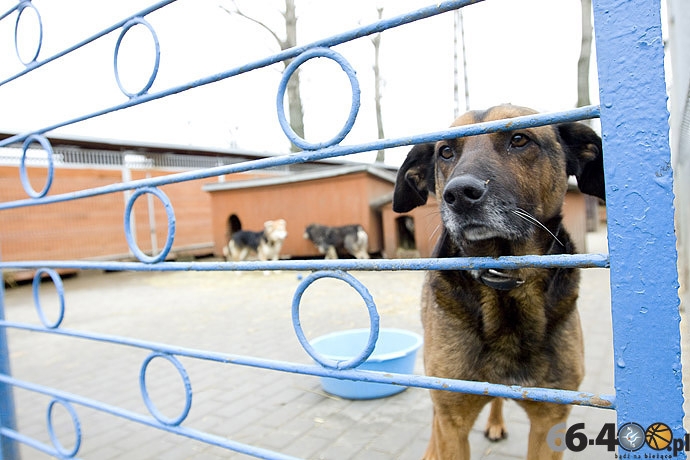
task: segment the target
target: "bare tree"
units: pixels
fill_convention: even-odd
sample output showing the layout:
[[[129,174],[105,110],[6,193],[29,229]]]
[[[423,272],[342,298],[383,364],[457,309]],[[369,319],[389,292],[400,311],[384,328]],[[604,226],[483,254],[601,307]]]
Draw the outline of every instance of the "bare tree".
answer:
[[[590,96],[589,79],[592,43],[592,0],[581,0],[581,8],[582,12],[581,27],[582,34],[581,39],[581,48],[578,63],[577,94],[578,94],[577,107],[590,105]]]
[[[577,70],[577,107],[587,106],[591,104],[590,97],[590,92],[589,79],[592,43],[592,0],[581,0],[581,47]],[[589,195],[585,195],[586,219],[586,225],[587,231],[596,231],[599,222],[598,203],[598,199]]]
[[[378,139],[384,139],[385,136],[383,126],[381,104],[381,86],[380,63],[379,59],[380,53],[381,34],[379,33],[371,38],[374,48],[375,57],[373,69],[374,70],[375,86],[375,105],[378,133]],[[378,163],[383,163],[385,159],[385,149],[379,149],[375,161]],[[383,7],[378,7],[377,9],[379,21],[382,17],[383,11]]]
[[[463,13],[461,8],[454,11],[454,54],[453,58],[454,64],[454,113],[455,119],[461,115],[459,88],[459,79],[458,39],[459,39],[462,55],[463,86],[464,88],[464,111],[469,111],[470,106],[469,97],[469,89],[467,69],[467,60],[465,43],[464,24]]]
[[[254,23],[270,34],[279,46],[281,51],[283,51],[296,46],[297,40],[297,20],[295,4],[295,0],[285,0],[285,11],[281,12],[284,18],[285,29],[281,35],[258,19],[244,13],[233,0],[232,3],[234,9],[228,9],[221,5],[220,7],[228,13],[232,15],[237,15]],[[288,116],[290,126],[297,136],[304,138],[304,117],[300,89],[300,79],[299,68],[293,74],[287,84],[288,104],[289,111]],[[291,151],[295,152],[301,150],[296,146],[291,144]],[[290,64],[291,60],[287,60],[282,62],[285,68]],[[282,34],[284,38],[280,38]]]

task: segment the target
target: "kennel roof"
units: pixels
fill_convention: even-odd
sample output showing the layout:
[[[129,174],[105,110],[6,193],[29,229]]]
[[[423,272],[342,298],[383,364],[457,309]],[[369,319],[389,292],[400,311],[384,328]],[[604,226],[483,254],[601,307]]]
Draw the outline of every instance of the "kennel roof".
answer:
[[[226,190],[231,190],[289,184],[294,183],[331,178],[356,173],[365,172],[379,178],[394,184],[396,177],[395,173],[383,168],[364,164],[354,164],[309,171],[280,176],[243,180],[238,180],[206,184],[201,188],[205,191],[210,192]]]

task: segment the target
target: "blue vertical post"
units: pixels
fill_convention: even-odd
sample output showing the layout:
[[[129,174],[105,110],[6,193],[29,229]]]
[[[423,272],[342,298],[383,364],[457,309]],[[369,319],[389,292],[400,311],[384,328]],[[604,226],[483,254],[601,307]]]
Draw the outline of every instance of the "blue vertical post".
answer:
[[[0,382],[0,429],[16,429],[14,402],[12,389],[10,385],[7,385]],[[10,375],[9,352],[5,327],[0,326],[0,374]],[[14,460],[19,458],[18,450],[15,441],[0,434],[0,460]],[[4,278],[0,285],[0,321],[5,321],[4,304]],[[2,270],[0,270],[0,278],[2,278]]]
[[[669,132],[660,11],[660,0],[594,0],[594,16],[606,179],[608,230],[611,271],[614,360],[618,426],[634,421],[645,430],[654,423],[663,423],[672,430],[673,438],[683,438],[683,408],[676,240],[674,230],[673,185],[669,140]],[[646,445],[638,454],[659,452]],[[686,458],[684,452],[676,452],[675,458]]]

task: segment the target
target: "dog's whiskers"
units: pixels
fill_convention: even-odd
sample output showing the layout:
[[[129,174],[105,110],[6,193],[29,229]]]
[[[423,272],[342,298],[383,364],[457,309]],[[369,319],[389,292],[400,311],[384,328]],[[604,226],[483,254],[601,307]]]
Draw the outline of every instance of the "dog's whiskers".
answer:
[[[543,224],[537,219],[526,211],[520,208],[516,208],[518,209],[512,210],[513,213],[524,220],[537,226],[543,229],[552,236],[555,241],[559,243],[562,247],[566,246]]]
[[[430,234],[428,238],[428,241],[433,241],[437,234],[441,231],[442,227],[442,223],[437,223],[433,230]],[[428,219],[426,223],[429,223],[433,221],[432,216],[440,215],[440,212],[436,210],[428,212],[423,216]],[[429,225],[428,224],[427,227],[427,231],[429,227]]]
[[[429,241],[433,241],[433,240],[440,231],[442,226],[440,225],[442,224],[437,224],[429,237]]]

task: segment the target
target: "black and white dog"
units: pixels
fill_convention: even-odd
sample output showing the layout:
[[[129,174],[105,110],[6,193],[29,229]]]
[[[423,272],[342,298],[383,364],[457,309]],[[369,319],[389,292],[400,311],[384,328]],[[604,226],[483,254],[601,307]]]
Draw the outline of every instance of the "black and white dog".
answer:
[[[255,253],[260,261],[274,260],[278,260],[283,243],[287,236],[286,225],[286,221],[282,219],[277,220],[267,221],[264,224],[264,230],[259,232],[242,230],[237,231],[232,234],[228,243],[223,249],[226,260],[241,261],[246,260],[250,253]]]
[[[325,254],[325,259],[337,259],[339,250],[344,251],[359,259],[368,259],[369,255],[367,251],[368,247],[368,236],[362,226],[357,224],[337,227],[332,227],[316,224],[311,224],[305,229],[304,238],[310,240],[316,246],[320,253]]]

